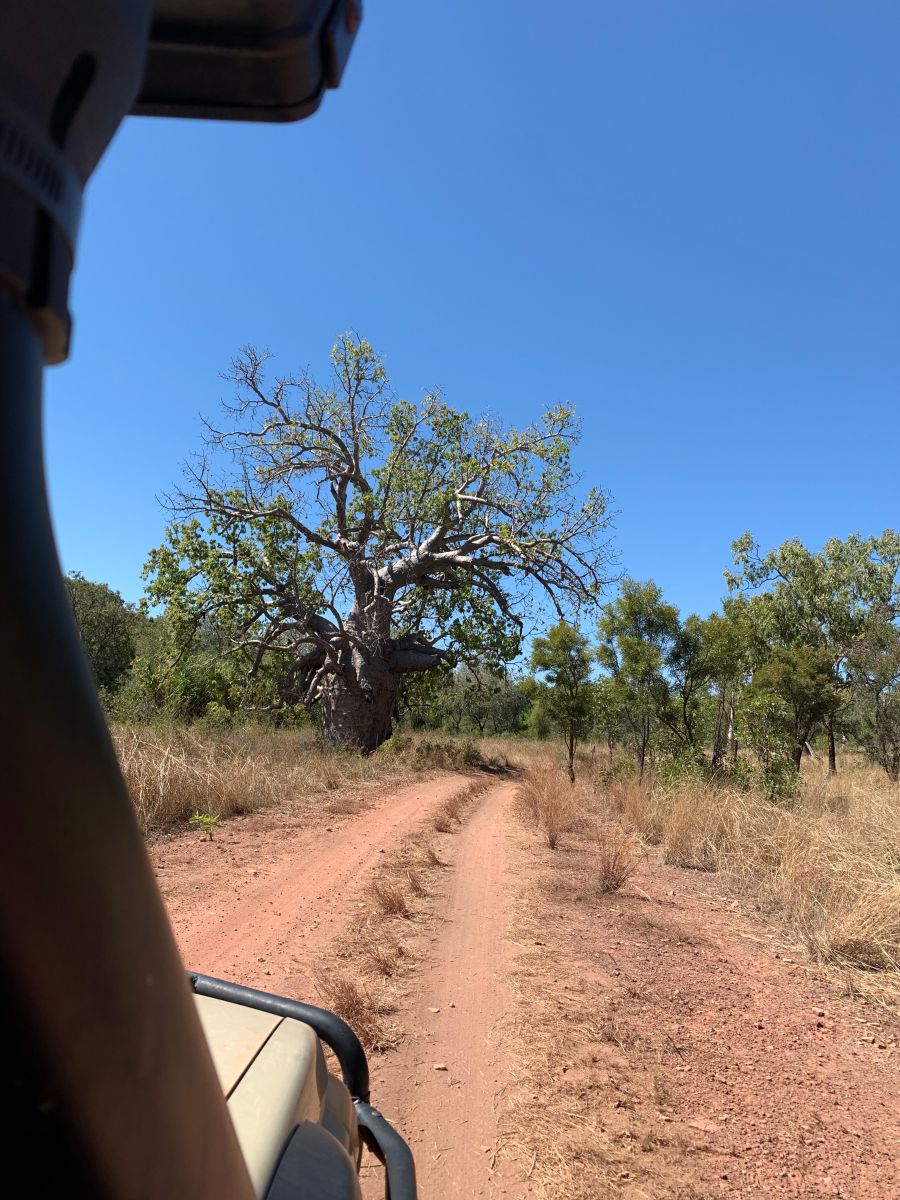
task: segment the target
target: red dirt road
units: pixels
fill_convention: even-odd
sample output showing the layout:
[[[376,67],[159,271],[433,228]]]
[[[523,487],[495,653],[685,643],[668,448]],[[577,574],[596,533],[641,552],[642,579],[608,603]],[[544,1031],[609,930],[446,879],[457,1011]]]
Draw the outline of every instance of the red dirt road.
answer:
[[[511,963],[508,902],[510,897],[505,822],[516,785],[507,783],[490,789],[458,836],[449,886],[438,908],[440,924],[425,965],[415,982],[406,1007],[409,1034],[397,1051],[374,1064],[373,1093],[380,1107],[395,1120],[413,1146],[422,1196],[427,1200],[467,1200],[472,1197],[514,1198],[526,1192],[509,1163],[497,1162],[499,1103],[512,1075],[503,1049],[500,1025],[512,1001],[506,979]],[[379,1194],[377,1184],[364,1191],[374,1199]]]
[[[667,866],[651,851],[633,881],[617,894],[600,895],[596,887],[595,846],[570,836],[552,853],[533,836],[517,831],[515,927],[522,946],[516,960],[517,1002],[530,1018],[531,1041],[522,1051],[528,1069],[522,1128],[542,1131],[532,1143],[541,1182],[557,1168],[550,1192],[579,1200],[708,1200],[716,1198],[887,1200],[900,1196],[900,1061],[900,1021],[882,1008],[841,994],[840,980],[815,970],[783,929],[768,924],[754,908],[723,892],[717,876]]]
[[[538,1191],[570,1200],[711,1200],[715,1197],[874,1200],[899,1197],[898,1018],[837,992],[835,982],[811,970],[777,927],[722,893],[717,878],[665,866],[651,853],[633,883],[614,896],[598,896],[589,845],[569,838],[553,852],[509,815],[516,785],[497,782],[477,800],[463,828],[436,841],[450,868],[433,872],[422,920],[395,919],[417,965],[397,991],[397,1019],[405,1034],[396,1049],[371,1059],[374,1100],[414,1146],[422,1200],[515,1200]],[[445,799],[470,781],[450,774],[384,794],[356,815],[297,818],[273,813],[226,821],[210,843],[194,832],[159,841],[150,850],[186,965],[315,1002],[315,978],[371,901],[366,894],[373,876],[405,837],[425,828]],[[380,1195],[381,1177],[364,1168],[365,1196]]]
[[[446,797],[470,781],[463,775],[447,775],[387,793],[356,815],[297,819],[271,813],[230,820],[215,832],[212,843],[196,832],[160,841],[149,850],[186,968],[315,1002],[314,977],[324,956],[336,947],[357,911],[367,902],[364,897],[380,855],[390,851],[401,837],[423,824]]]

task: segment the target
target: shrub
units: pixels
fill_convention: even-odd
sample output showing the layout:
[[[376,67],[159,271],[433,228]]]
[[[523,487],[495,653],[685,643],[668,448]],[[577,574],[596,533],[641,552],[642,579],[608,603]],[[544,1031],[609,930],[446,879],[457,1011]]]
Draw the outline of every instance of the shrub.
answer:
[[[209,813],[196,811],[191,817],[189,821],[190,826],[195,829],[201,830],[206,833],[209,841],[213,841],[213,830],[219,823],[219,817]]]
[[[597,826],[595,834],[598,849],[597,862],[597,877],[600,891],[604,894],[615,892],[622,888],[634,874],[639,864],[632,840],[613,827],[602,828]]]

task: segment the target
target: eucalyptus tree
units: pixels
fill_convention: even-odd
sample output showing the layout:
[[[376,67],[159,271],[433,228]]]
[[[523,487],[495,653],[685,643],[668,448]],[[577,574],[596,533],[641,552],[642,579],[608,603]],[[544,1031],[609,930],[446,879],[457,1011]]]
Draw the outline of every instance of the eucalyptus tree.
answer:
[[[604,703],[619,713],[635,754],[639,772],[643,776],[649,751],[661,725],[669,723],[671,694],[666,665],[681,631],[677,607],[664,601],[661,590],[653,581],[642,582],[625,578],[617,599],[603,607],[598,623],[597,661],[611,682],[604,690]],[[666,714],[666,722],[660,722],[660,714]]]
[[[561,621],[550,629],[545,636],[536,637],[532,643],[531,668],[544,676],[545,685],[541,697],[546,716],[561,736],[566,746],[568,775],[571,783],[575,782],[575,757],[578,743],[590,734],[594,717],[594,699],[591,679],[593,658],[589,641],[577,628],[565,621]]]
[[[415,403],[395,397],[380,357],[366,341],[348,333],[339,338],[331,353],[331,378],[322,386],[308,373],[269,378],[270,354],[243,349],[226,377],[236,389],[219,424],[207,426],[204,452],[186,468],[185,482],[171,498],[172,516],[164,544],[151,553],[146,570],[151,601],[164,604],[179,641],[187,645],[205,619],[228,631],[228,652],[241,657],[250,680],[274,656],[283,664],[271,703],[319,703],[325,737],[371,751],[389,736],[401,681],[408,673],[427,672],[448,661],[509,660],[519,651],[524,621],[542,598],[559,616],[597,598],[611,570],[606,493],[596,488],[582,494],[569,457],[580,432],[572,407],[558,404],[524,430],[452,409],[436,391]]]
[[[900,535],[890,529],[878,536],[863,538],[856,533],[844,540],[832,538],[815,554],[795,538],[764,554],[749,532],[732,544],[735,570],[725,574],[731,590],[757,592],[752,609],[758,633],[772,648],[805,646],[822,649],[831,662],[830,678],[814,673],[827,691],[814,705],[827,732],[830,771],[836,771],[834,716],[849,679],[845,669],[848,656],[864,636],[868,623],[875,619],[893,621],[898,613],[898,573],[900,569]]]
[[[894,623],[884,619],[875,619],[868,624],[864,637],[857,642],[848,658],[848,669],[853,685],[854,699],[852,707],[853,730],[866,755],[882,767],[894,784],[900,780],[900,631]]]
[[[749,603],[743,596],[732,596],[724,599],[721,613],[713,613],[703,622],[704,638],[708,654],[709,679],[712,704],[712,740],[711,769],[714,772],[722,768],[726,761],[736,762],[738,753],[737,720],[740,697],[751,676],[754,659],[755,640],[749,613]]]
[[[136,639],[144,618],[115,591],[106,584],[87,580],[80,572],[71,572],[64,580],[69,599],[85,652],[98,686],[108,693],[115,692],[130,669],[136,653]]]
[[[775,646],[766,660],[754,670],[752,679],[746,691],[746,705],[745,722],[751,726],[756,718],[756,749],[765,744],[768,737],[773,736],[781,742],[792,761],[795,771],[799,773],[802,757],[816,726],[833,714],[836,701],[831,657],[825,647],[798,643]],[[772,729],[762,730],[762,724],[768,724]],[[768,760],[768,749],[761,757]],[[761,714],[765,714],[765,722],[760,722]],[[764,769],[771,765],[764,760]]]

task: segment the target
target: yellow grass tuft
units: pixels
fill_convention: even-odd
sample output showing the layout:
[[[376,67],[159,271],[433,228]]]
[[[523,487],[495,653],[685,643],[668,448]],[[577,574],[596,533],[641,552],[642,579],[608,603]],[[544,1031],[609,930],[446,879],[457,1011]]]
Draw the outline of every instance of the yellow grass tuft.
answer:
[[[562,834],[576,828],[583,816],[585,793],[583,788],[572,786],[562,775],[558,767],[549,762],[534,762],[528,769],[518,794],[519,811],[528,822],[540,829],[549,848],[557,849]]]
[[[316,981],[318,990],[325,1005],[349,1024],[368,1051],[380,1051],[389,1049],[394,1040],[384,1018],[388,1013],[384,1003],[379,1001],[369,986],[361,980],[335,971],[320,974]]]
[[[409,903],[404,889],[398,884],[382,879],[376,879],[371,886],[371,892],[380,910],[387,916],[395,916],[406,917],[410,916]]]
[[[427,890],[420,875],[414,868],[409,868],[406,873],[406,880],[413,895],[420,898],[427,895]]]
[[[391,940],[370,941],[365,950],[365,955],[369,963],[378,974],[387,977],[393,976],[405,955],[405,951],[399,942]]]

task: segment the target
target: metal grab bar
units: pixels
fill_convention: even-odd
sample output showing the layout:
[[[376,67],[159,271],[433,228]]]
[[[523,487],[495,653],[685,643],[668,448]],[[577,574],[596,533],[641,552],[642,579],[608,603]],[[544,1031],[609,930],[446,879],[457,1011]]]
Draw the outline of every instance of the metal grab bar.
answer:
[[[406,1141],[370,1102],[369,1069],[364,1049],[350,1026],[333,1012],[298,1001],[195,972],[188,971],[188,979],[195,994],[238,1004],[307,1024],[338,1058],[344,1084],[352,1096],[362,1141],[385,1167],[385,1200],[416,1200],[417,1190],[414,1160]]]

